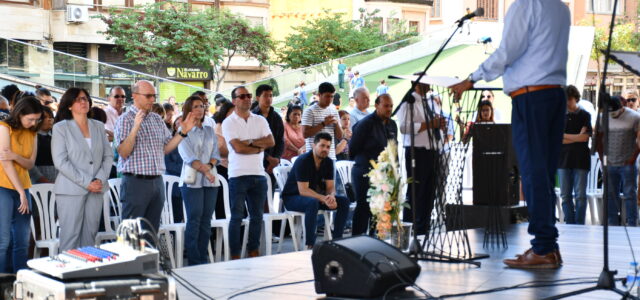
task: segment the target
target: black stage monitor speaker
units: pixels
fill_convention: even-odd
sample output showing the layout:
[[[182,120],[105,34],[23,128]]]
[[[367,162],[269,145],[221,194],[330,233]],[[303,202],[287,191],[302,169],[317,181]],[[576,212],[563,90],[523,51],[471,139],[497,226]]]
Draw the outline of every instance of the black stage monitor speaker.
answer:
[[[415,281],[420,272],[420,266],[406,255],[394,247],[380,240],[366,236],[353,237],[323,242],[314,246],[312,256],[316,292],[320,294],[324,292],[327,296],[342,297],[369,298],[381,296],[390,289],[401,288],[412,285]]]
[[[498,205],[502,206],[517,205],[519,201],[519,175],[515,153],[512,143],[511,124],[473,124],[473,159],[472,163],[473,181],[473,205]]]

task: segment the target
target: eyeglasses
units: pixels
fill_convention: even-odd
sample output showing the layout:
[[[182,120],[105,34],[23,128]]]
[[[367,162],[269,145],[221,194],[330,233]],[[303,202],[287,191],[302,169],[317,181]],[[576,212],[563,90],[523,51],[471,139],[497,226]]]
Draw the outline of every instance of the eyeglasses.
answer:
[[[146,97],[148,99],[152,98],[156,98],[157,96],[157,94],[147,94],[137,93],[133,93],[136,94],[141,95]]]
[[[236,97],[234,98],[245,99],[247,98],[250,99],[252,98],[252,94],[250,93],[246,93],[248,94],[240,94],[236,95]]]
[[[75,102],[89,102],[89,99],[86,97],[80,97],[76,98]]]
[[[127,97],[124,95],[114,95],[113,98],[120,98],[124,99]]]
[[[630,98],[626,100],[629,102],[636,102],[637,98]]]

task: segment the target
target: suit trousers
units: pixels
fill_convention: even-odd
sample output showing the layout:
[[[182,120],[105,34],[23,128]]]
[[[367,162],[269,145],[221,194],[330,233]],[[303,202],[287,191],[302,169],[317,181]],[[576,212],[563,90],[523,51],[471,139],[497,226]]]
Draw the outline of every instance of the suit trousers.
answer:
[[[555,179],[564,130],[566,113],[566,98],[564,90],[560,88],[555,88],[526,93],[515,97],[512,102],[512,129],[513,143],[521,173],[522,186],[527,204],[529,219],[528,233],[535,236],[531,241],[533,252],[539,255],[545,255],[557,249],[558,230],[555,225],[555,206],[556,196],[554,191]]]
[[[84,195],[68,195],[56,194],[56,205],[59,218],[60,230],[59,236],[60,242],[60,252],[76,248],[87,246],[93,246],[95,243],[95,238],[98,231],[102,213],[103,197],[104,193],[88,193]]]

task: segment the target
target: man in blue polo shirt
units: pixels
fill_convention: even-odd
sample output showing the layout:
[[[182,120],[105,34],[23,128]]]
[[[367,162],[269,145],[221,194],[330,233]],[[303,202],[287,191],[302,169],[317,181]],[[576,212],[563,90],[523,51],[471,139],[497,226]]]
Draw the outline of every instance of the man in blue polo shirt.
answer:
[[[328,210],[337,210],[334,225],[333,238],[341,238],[349,211],[349,201],[345,196],[336,196],[334,176],[334,165],[332,159],[328,157],[331,148],[332,138],[330,134],[322,132],[315,135],[312,150],[299,156],[292,167],[282,192],[284,203],[287,210],[305,213],[306,248],[311,249],[315,243],[317,215],[319,209]]]

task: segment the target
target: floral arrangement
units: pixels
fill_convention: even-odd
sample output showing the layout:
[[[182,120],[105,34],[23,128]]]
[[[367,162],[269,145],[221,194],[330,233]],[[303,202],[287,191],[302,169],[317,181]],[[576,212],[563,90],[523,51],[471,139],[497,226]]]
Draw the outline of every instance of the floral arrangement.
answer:
[[[377,222],[376,226],[378,237],[383,239],[389,236],[394,222],[399,232],[403,230],[401,225],[400,214],[401,210],[405,207],[409,207],[404,198],[400,196],[400,192],[406,183],[402,178],[398,161],[397,150],[397,145],[395,141],[389,140],[386,148],[380,153],[376,162],[372,160],[370,162],[374,168],[367,174],[370,178],[370,187],[368,191],[370,209],[373,216]]]

